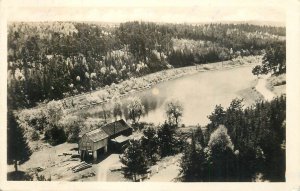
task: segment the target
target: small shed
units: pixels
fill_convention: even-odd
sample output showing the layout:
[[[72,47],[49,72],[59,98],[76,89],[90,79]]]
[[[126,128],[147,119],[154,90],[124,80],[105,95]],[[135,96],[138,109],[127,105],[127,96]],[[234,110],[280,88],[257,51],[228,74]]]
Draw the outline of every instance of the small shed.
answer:
[[[88,154],[92,153],[95,160],[97,157],[97,151],[102,148],[104,148],[104,152],[107,152],[107,148],[108,140],[109,136],[100,128],[93,130],[84,134],[81,138],[79,142],[79,148],[80,154],[82,159],[84,159],[86,154]]]
[[[116,121],[105,125],[101,127],[83,134],[79,141],[78,146],[80,155],[83,160],[87,157],[86,156],[92,153],[94,159],[96,160],[97,158],[97,152],[101,149],[105,151],[103,152],[107,152],[108,148],[108,144],[111,142],[110,140],[114,139],[120,136],[128,136],[132,134],[132,128],[122,119],[117,121]]]

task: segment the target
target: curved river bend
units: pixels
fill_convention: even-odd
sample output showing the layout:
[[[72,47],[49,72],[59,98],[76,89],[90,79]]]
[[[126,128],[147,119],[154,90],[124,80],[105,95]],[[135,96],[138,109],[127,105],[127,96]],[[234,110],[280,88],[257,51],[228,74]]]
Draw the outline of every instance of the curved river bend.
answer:
[[[184,110],[183,116],[181,122],[186,125],[206,125],[209,121],[207,117],[214,109],[215,105],[221,104],[222,106],[226,108],[234,98],[241,97],[239,94],[240,91],[251,87],[251,85],[255,79],[255,77],[251,72],[253,65],[250,65],[229,69],[201,72],[191,75],[168,81],[155,85],[150,89],[141,92],[137,92],[132,94],[141,98],[145,108],[145,114],[141,117],[140,121],[150,122],[155,124],[162,123],[166,120],[165,109],[165,104],[167,100],[173,99],[177,99],[183,104]],[[121,99],[124,106],[125,114],[125,118],[127,118],[126,105],[127,96]],[[90,116],[99,116],[99,112],[93,114]]]

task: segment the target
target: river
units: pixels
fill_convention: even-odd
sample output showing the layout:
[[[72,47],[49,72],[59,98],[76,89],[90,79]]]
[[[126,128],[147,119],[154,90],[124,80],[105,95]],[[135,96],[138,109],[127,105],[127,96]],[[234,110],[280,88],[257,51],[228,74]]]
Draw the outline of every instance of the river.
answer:
[[[165,109],[165,104],[168,100],[175,99],[180,101],[184,108],[183,116],[181,122],[182,124],[189,125],[206,125],[209,121],[207,117],[214,109],[215,105],[220,104],[224,107],[228,107],[233,98],[242,97],[239,93],[242,90],[249,88],[255,79],[255,77],[251,72],[253,65],[248,65],[230,69],[200,72],[195,74],[164,82],[155,85],[150,89],[140,92],[134,93],[134,95],[140,97],[145,107],[145,114],[141,117],[140,122],[150,122],[156,124],[162,123],[166,120]],[[127,118],[126,106],[127,96],[121,100],[124,106],[125,114],[125,118]],[[93,113],[93,116],[99,116],[99,113]]]

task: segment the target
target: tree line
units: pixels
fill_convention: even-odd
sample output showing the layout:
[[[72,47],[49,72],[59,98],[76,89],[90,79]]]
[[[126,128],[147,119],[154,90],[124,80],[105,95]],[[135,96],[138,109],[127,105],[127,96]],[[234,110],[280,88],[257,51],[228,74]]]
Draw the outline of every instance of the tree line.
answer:
[[[128,22],[117,25],[103,25],[95,23],[55,22],[33,23],[15,22],[8,25],[8,101],[9,107],[15,109],[36,106],[39,102],[55,100],[100,88],[113,83],[118,83],[127,79],[170,68],[227,60],[239,56],[261,54],[263,50],[277,42],[285,41],[280,38],[285,35],[285,28],[279,27],[258,26],[245,24],[214,24],[198,25],[176,24],[161,24],[142,22]],[[182,40],[180,49],[176,48],[178,44]]]
[[[261,101],[252,106],[244,108],[242,99],[234,99],[230,104],[228,108],[224,109],[221,105],[217,105],[214,110],[208,117],[210,120],[209,124],[204,127],[199,127],[187,133],[181,133],[179,128],[180,120],[183,115],[184,109],[178,101],[172,100],[165,104],[165,110],[167,117],[164,124],[156,126],[149,124],[138,123],[138,119],[143,112],[143,106],[138,98],[131,98],[128,107],[131,113],[130,117],[136,130],[141,130],[143,134],[141,139],[130,141],[120,158],[121,161],[124,165],[123,170],[124,176],[136,180],[138,175],[143,175],[147,173],[151,166],[155,164],[162,158],[179,153],[183,154],[180,163],[181,170],[180,177],[183,181],[255,181],[260,173],[263,179],[273,181],[285,181],[285,143],[286,139],[285,135],[286,129],[285,125],[286,113],[286,100],[285,96],[275,98],[271,101]],[[95,128],[101,124],[97,120],[94,126],[89,122],[78,121],[77,117],[68,116],[63,120],[61,120],[62,112],[60,103],[53,101],[48,107],[44,117],[40,118],[47,121],[36,121],[34,116],[31,126],[35,127],[34,132],[44,131],[46,140],[53,144],[58,144],[67,140],[72,142],[77,140],[80,131]],[[16,119],[12,113],[8,113],[9,124],[8,133],[8,163],[24,162],[29,159],[31,152],[28,146],[24,130],[27,124],[21,124],[19,118]],[[116,114],[116,116],[121,114],[117,103],[111,112]]]
[[[203,127],[199,126],[187,133],[180,133],[176,119],[180,119],[183,113],[179,102],[170,102],[166,106],[167,121],[163,124],[158,126],[148,125],[143,131],[143,137],[139,140],[131,140],[124,151],[120,158],[124,165],[123,170],[125,177],[132,178],[136,181],[138,175],[143,175],[148,173],[151,166],[164,157],[173,155],[179,153],[183,153],[180,163],[180,177],[181,181],[194,182],[240,182],[259,181],[258,179],[273,181],[285,181],[285,139],[286,100],[285,96],[275,98],[271,101],[261,101],[247,108],[243,108],[243,101],[240,99],[234,99],[226,110],[221,105],[217,105],[212,113],[208,116],[210,123]]]
[[[161,125],[156,126],[152,124],[135,124],[135,127],[142,131],[142,138],[135,140],[130,140],[125,149],[120,157],[120,161],[124,166],[122,169],[124,176],[133,180],[134,181],[138,180],[137,176],[147,174],[151,166],[156,164],[160,159],[165,157],[174,155],[182,152],[184,144],[184,139],[178,131],[179,122],[183,114],[183,107],[179,101],[175,100],[169,100],[165,105],[165,109],[167,120]]]
[[[181,172],[183,181],[255,181],[258,174],[262,174],[263,180],[276,181],[285,181],[285,143],[286,139],[285,135],[286,129],[285,123],[286,115],[286,99],[284,95],[276,98],[269,102],[265,101],[259,102],[252,106],[243,109],[242,100],[236,99],[231,102],[230,106],[226,109],[219,105],[217,105],[211,115],[208,116],[210,123],[203,129],[199,129],[191,133],[191,143],[187,143],[184,152],[181,164]]]
[[[285,42],[280,42],[282,43],[277,43],[272,46],[268,47],[267,48],[265,51],[265,55],[264,53],[262,64],[260,65],[255,66],[252,71],[253,74],[258,76],[258,75],[271,73],[272,75],[276,75],[285,74],[286,72],[286,46]]]

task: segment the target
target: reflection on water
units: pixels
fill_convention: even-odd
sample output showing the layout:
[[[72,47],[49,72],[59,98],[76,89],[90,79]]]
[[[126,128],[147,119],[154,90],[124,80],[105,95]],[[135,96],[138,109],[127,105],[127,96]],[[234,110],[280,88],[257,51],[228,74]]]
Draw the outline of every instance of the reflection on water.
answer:
[[[156,124],[164,122],[166,118],[165,113],[165,102],[170,99],[177,99],[183,104],[184,110],[182,121],[180,121],[186,125],[193,125],[197,124],[204,125],[208,122],[207,116],[213,111],[215,105],[220,104],[224,107],[228,106],[231,100],[239,96],[238,92],[242,90],[250,87],[251,83],[255,78],[251,72],[252,66],[242,67],[228,70],[203,72],[162,83],[154,86],[152,88],[142,92],[132,93],[132,95],[140,97],[145,107],[145,114],[141,117],[140,121],[150,122]],[[128,119],[128,112],[126,107],[127,97],[122,98],[123,108],[123,113],[125,118]],[[100,112],[91,114],[95,117],[101,115],[101,110]],[[109,109],[109,105],[105,106]]]

